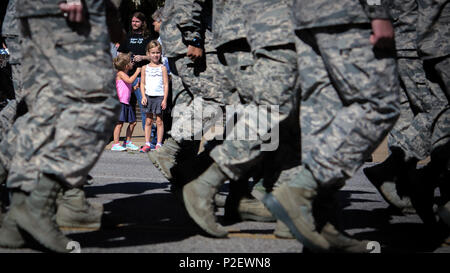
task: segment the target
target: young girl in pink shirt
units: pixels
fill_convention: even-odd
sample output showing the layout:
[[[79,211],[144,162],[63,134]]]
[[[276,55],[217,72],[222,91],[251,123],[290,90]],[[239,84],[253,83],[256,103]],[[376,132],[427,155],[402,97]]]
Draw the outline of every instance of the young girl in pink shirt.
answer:
[[[132,90],[132,86],[131,85],[140,73],[141,68],[137,68],[135,73],[131,76],[128,76],[127,73],[133,66],[130,53],[126,54],[120,53],[114,60],[114,65],[117,71],[116,80],[117,95],[121,104],[121,110],[119,120],[114,129],[113,138],[114,136],[114,142],[111,149],[113,151],[136,150],[140,149],[131,142],[132,133],[136,124],[136,116],[130,104],[130,98]],[[126,133],[126,140],[121,146],[119,142],[120,134],[124,122],[129,123]],[[134,88],[139,87],[138,83]]]

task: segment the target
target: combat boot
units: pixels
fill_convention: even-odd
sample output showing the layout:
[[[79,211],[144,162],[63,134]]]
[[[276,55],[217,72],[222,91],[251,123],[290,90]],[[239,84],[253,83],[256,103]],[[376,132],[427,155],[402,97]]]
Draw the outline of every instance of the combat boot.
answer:
[[[59,182],[43,174],[39,179],[35,189],[30,194],[20,205],[12,207],[9,214],[19,227],[33,237],[39,243],[50,250],[57,252],[70,252],[66,247],[70,241],[61,231],[55,221],[56,201],[57,196],[62,187]]]
[[[274,235],[278,238],[285,239],[293,239],[295,238],[289,230],[289,229],[282,221],[278,220],[276,222],[276,226],[274,231]]]
[[[214,213],[213,199],[219,188],[227,179],[226,175],[222,172],[217,164],[213,163],[209,168],[196,179],[190,182],[183,187],[183,198],[186,209],[192,219],[205,231],[209,234],[216,237],[225,237],[228,235],[228,231],[223,228],[216,220]]]
[[[103,213],[103,206],[100,204],[92,204],[87,201],[84,190],[79,188],[74,188],[65,191],[57,202],[58,206],[56,217],[56,222],[59,227],[70,228],[100,229],[101,221]]]
[[[154,165],[164,175],[167,180],[172,180],[173,176],[172,175],[171,170],[177,163],[177,156],[181,150],[181,146],[171,137],[170,137],[165,140],[164,145],[160,148],[154,151],[147,153],[149,158]]]
[[[326,223],[322,229],[320,233],[330,244],[330,250],[335,252],[354,253],[369,253],[373,249],[368,249],[369,243],[371,241],[363,240],[361,241],[350,237],[340,232],[330,223]]]
[[[277,220],[264,205],[260,200],[247,198],[243,197],[239,203],[238,212],[242,220],[251,220],[261,222],[274,222]]]
[[[8,212],[5,218],[3,223],[0,229],[0,246],[6,248],[19,248],[24,246],[25,241],[19,230],[15,221],[11,217]],[[18,205],[22,204],[27,196],[24,192],[18,191],[13,191],[12,195],[10,207],[18,206]]]
[[[287,225],[290,231],[295,237],[299,241],[306,247],[314,251],[328,251],[330,247],[329,242],[321,235],[317,231],[314,218],[312,212],[313,202],[317,195],[318,184],[313,177],[310,171],[303,167],[297,177],[292,181],[283,184],[278,187],[272,192],[265,195],[262,201],[275,217]]]
[[[438,209],[437,213],[440,218],[446,225],[450,227],[450,201],[444,205],[438,208]]]
[[[254,185],[251,191],[251,195],[258,200],[262,201],[262,200],[267,192],[265,187],[264,186],[264,179],[262,178]]]
[[[391,153],[387,159],[381,163],[364,169],[362,170],[368,179],[377,189],[385,201],[392,206],[400,210],[402,213],[407,214],[416,213],[411,202],[409,188],[407,179],[407,175],[410,170],[415,170],[416,166],[417,160],[404,161],[405,156],[403,150],[396,148],[392,148]]]
[[[330,223],[326,223],[322,229],[320,233],[330,244],[330,251],[348,253],[369,253],[368,245],[370,241],[364,240],[361,241],[350,237],[340,232]],[[277,224],[275,229],[274,234],[277,238],[286,239],[293,239],[294,237],[287,226],[281,221],[277,221]]]
[[[226,203],[227,196],[225,195],[223,195],[219,193],[216,193],[214,199],[214,203],[216,207],[224,207]]]

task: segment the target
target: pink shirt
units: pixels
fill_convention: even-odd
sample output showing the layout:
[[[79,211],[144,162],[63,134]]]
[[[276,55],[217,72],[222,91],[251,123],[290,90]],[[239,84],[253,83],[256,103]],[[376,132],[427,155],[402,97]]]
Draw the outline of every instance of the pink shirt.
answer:
[[[116,80],[116,84],[117,94],[120,102],[125,104],[129,104],[130,100],[131,92],[132,88],[131,84],[126,83],[122,80]]]

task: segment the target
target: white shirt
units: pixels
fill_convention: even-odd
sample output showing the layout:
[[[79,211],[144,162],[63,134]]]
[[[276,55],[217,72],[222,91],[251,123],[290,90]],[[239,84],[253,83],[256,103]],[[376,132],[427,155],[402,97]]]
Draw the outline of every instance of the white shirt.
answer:
[[[156,67],[151,67],[150,65],[146,65],[145,68],[145,94],[149,96],[164,96],[164,92],[163,73],[162,69],[163,65],[160,65]]]

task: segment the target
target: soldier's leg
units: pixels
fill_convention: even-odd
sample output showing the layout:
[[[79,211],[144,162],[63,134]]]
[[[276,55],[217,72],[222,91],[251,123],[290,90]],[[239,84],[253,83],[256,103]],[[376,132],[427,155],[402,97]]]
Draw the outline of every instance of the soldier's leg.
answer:
[[[238,180],[248,174],[252,167],[263,159],[264,144],[278,144],[279,134],[272,135],[272,140],[266,136],[267,132],[277,132],[281,122],[285,120],[292,108],[292,96],[295,79],[295,50],[281,47],[271,50],[261,49],[260,54],[255,54],[258,58],[254,64],[245,70],[235,71],[236,67],[230,67],[227,73],[236,77],[232,79],[237,87],[240,97],[249,101],[253,100],[261,106],[267,106],[262,109],[258,109],[255,104],[251,111],[243,107],[237,109],[237,124],[233,126],[234,130],[227,131],[227,137],[221,145],[215,147],[210,153],[211,157],[215,162],[198,178],[188,183],[183,190],[185,204],[192,218],[206,231],[212,235],[219,237],[226,236],[227,232],[215,222],[214,213],[211,206],[203,206],[197,201],[201,198],[212,198],[208,195],[203,196],[200,189],[208,190],[208,194],[213,194],[228,179]],[[278,106],[279,112],[272,112],[271,124],[266,123],[272,106]],[[237,135],[238,140],[233,140],[235,131],[242,130],[245,134]],[[261,120],[258,125],[258,110],[260,111]],[[265,126],[261,126],[261,122],[266,122]],[[248,141],[245,136],[251,136]],[[262,142],[263,136],[267,142]],[[268,80],[263,83],[262,79]],[[246,114],[251,116],[249,119]]]
[[[211,156],[225,174],[232,179],[237,180],[259,162],[261,162],[264,152],[275,151],[278,147],[280,141],[278,132],[286,125],[288,117],[294,106],[294,89],[296,78],[296,72],[295,51],[292,44],[292,49],[286,46],[286,48],[262,49],[254,54],[258,56],[253,65],[244,70],[238,71],[233,67],[231,72],[241,98],[252,103],[235,109],[238,117],[235,125],[229,130],[223,144],[213,149]],[[239,133],[245,131],[245,135]],[[253,141],[250,136],[255,137]]]
[[[442,57],[437,60],[436,59],[435,68],[436,72],[438,75],[440,79],[447,97],[448,98],[450,98],[450,74],[449,70],[450,64],[450,55],[447,56],[443,57]]]
[[[370,30],[356,28],[329,34],[317,32],[315,35],[319,49],[331,81],[335,88],[335,92],[320,92],[314,101],[302,99],[302,106],[308,108],[319,105],[327,105],[322,108],[334,108],[336,112],[331,122],[320,130],[305,133],[305,138],[311,138],[314,145],[312,150],[304,155],[303,161],[314,174],[315,178],[325,184],[334,181],[352,177],[356,170],[364,163],[364,159],[378,146],[394,125],[399,116],[398,91],[399,92],[397,67],[392,53],[373,48],[369,42]],[[314,120],[301,126],[308,128]],[[308,89],[303,92],[308,93]]]
[[[189,107],[195,98],[186,86],[181,76],[184,71],[183,69],[185,61],[184,58],[169,58],[169,62],[172,74],[172,128],[167,132],[169,136],[165,141],[163,146],[159,149],[148,154],[149,158],[152,162],[168,180],[175,182],[171,169],[175,167],[184,157],[193,157],[198,151],[198,143],[194,142],[191,136],[190,132],[181,130],[178,128],[185,128],[186,124],[191,124],[192,109]],[[175,114],[177,117],[173,118]]]
[[[389,139],[388,144],[390,152],[389,156],[383,163],[364,169],[364,172],[368,178],[378,189],[387,202],[405,213],[414,213],[409,196],[411,192],[408,183],[408,174],[412,172],[415,173],[417,161],[424,159],[429,155],[431,146],[431,131],[432,121],[443,107],[442,100],[439,90],[435,90],[434,86],[427,80],[422,62],[418,57],[414,58],[398,58],[398,67],[401,84],[400,103],[401,116],[389,134]]]
[[[379,52],[374,52],[369,42],[370,29],[364,30],[347,28],[335,31],[303,31],[298,33],[297,47],[300,81],[302,85],[301,117],[302,139],[302,162],[304,166],[296,178],[288,183],[283,184],[270,195],[266,195],[267,202],[286,224],[294,235],[308,247],[317,250],[327,250],[334,247],[332,241],[319,235],[312,213],[317,196],[325,190],[332,193],[341,187],[346,178],[351,177],[382,140],[398,118],[396,66],[393,56]],[[304,207],[304,211],[297,211],[296,206]],[[363,246],[365,242],[358,242],[358,246]],[[296,205],[289,204],[294,201]],[[361,71],[361,66],[366,71]]]
[[[87,45],[78,42],[81,38],[75,33],[66,33],[67,43],[61,42],[57,48],[51,45],[55,42],[47,37],[55,37],[48,32],[53,25],[63,25],[67,22],[63,17],[50,19],[29,19],[30,34],[33,33],[32,38],[46,37],[45,41],[26,43],[31,48],[38,46],[39,49],[29,50],[31,58],[35,59],[24,62],[26,74],[34,77],[24,77],[30,82],[25,82],[25,89],[29,85],[30,90],[40,90],[31,100],[34,104],[23,127],[18,128],[20,132],[18,140],[17,151],[13,157],[12,166],[8,182],[8,187],[32,191],[25,205],[11,209],[10,213],[17,224],[46,246],[56,251],[66,251],[63,238],[53,219],[40,216],[42,208],[48,217],[52,218],[51,207],[34,206],[32,205],[43,200],[52,207],[61,185],[78,186],[84,182],[88,171],[93,167],[105,145],[114,120],[118,110],[118,103],[113,98],[114,87],[104,83],[112,81],[107,46],[102,43]],[[93,19],[90,26],[99,30],[90,32],[107,37],[106,27],[100,26]],[[74,71],[71,67],[75,67],[79,61],[86,58],[83,62],[87,69]],[[105,64],[89,62],[94,55],[100,55]],[[69,76],[66,78],[59,78],[52,67],[58,67],[61,74]],[[53,231],[45,235],[37,226]],[[28,163],[20,168],[13,167],[24,162]],[[37,67],[32,65],[39,59],[41,65]],[[31,80],[37,78],[44,79],[38,82]],[[46,58],[40,58],[40,54],[44,54]],[[85,82],[79,79],[90,79]],[[93,48],[96,53],[91,55]],[[31,225],[31,222],[39,223]]]

